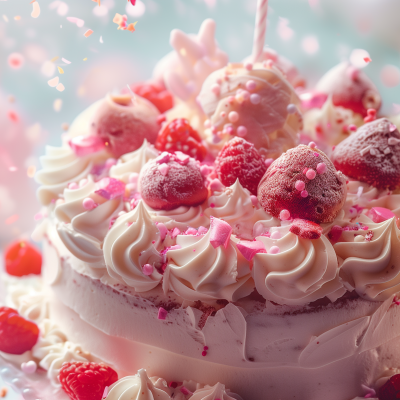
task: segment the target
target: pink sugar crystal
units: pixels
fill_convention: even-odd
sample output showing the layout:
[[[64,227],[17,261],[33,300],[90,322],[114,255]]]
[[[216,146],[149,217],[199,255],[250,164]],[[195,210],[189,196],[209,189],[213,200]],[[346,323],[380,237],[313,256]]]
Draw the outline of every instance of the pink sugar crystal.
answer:
[[[186,230],[185,234],[188,235],[197,235],[198,231],[194,228],[190,227]]]
[[[157,227],[160,233],[160,239],[163,241],[165,238],[167,234],[168,230],[164,223],[159,223],[158,222]]]
[[[214,179],[210,182],[209,188],[213,191],[223,191],[225,187],[221,182],[219,179]]]
[[[375,223],[380,223],[390,219],[394,217],[395,218],[397,219],[396,215],[390,210],[386,208],[380,207],[374,207],[369,210],[368,215]]]
[[[173,239],[177,237],[181,232],[180,231],[176,226],[171,233],[171,238],[173,238]]]
[[[251,261],[255,255],[255,254],[260,253],[266,253],[266,250],[264,244],[260,241],[241,241],[237,244],[237,248],[243,256],[247,261]]]
[[[168,164],[164,163],[158,166],[158,169],[163,176],[166,176],[167,175],[170,168]]]
[[[163,320],[165,320],[167,316],[168,312],[168,311],[161,307],[160,307],[158,311],[158,319]]]
[[[81,157],[98,152],[105,148],[105,145],[102,139],[96,136],[77,136],[70,140],[69,144],[71,148],[78,157]]]
[[[170,158],[171,154],[167,152],[163,152],[162,154],[158,156],[155,160],[158,164],[168,163],[170,160]]]
[[[211,217],[210,236],[210,243],[214,248],[218,247],[223,244],[226,249],[229,243],[230,237],[232,231],[232,227],[226,222],[222,220],[217,218]]]
[[[180,389],[180,390],[185,396],[188,395],[192,396],[194,394],[184,386],[183,385]]]
[[[117,179],[108,177],[99,181],[96,185],[97,189],[95,192],[97,194],[108,200],[114,199],[124,194],[125,192],[125,183]]]
[[[201,225],[198,229],[198,234],[202,235],[207,233],[208,231],[208,229],[202,226]]]
[[[179,151],[178,151],[176,152],[175,153],[175,161],[182,165],[185,165],[189,163],[190,157],[187,155]]]

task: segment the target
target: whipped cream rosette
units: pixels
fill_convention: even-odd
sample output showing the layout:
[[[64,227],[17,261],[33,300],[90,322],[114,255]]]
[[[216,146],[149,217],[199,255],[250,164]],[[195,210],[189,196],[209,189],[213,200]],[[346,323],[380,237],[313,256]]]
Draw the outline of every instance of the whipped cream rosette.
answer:
[[[193,400],[236,400],[241,398],[237,395],[226,391],[224,384],[218,383],[213,386],[208,386],[208,385],[203,388],[199,389],[194,392],[192,397],[189,397]]]
[[[57,206],[55,210],[55,215],[58,221],[57,230],[61,239],[70,252],[79,259],[92,264],[100,263],[100,267],[104,267],[103,260],[103,241],[109,229],[111,219],[117,217],[118,213],[125,210],[125,205],[123,199],[125,189],[125,185],[121,182],[109,178],[105,178],[96,184],[90,175],[87,183],[76,189],[66,189],[64,192],[64,198],[65,202]],[[92,200],[92,205],[95,204],[95,208],[90,209],[84,204],[87,199]],[[107,190],[115,183],[118,185],[118,191],[112,193]]]
[[[258,292],[266,299],[280,304],[293,305],[303,305],[327,296],[333,302],[343,295],[346,291],[339,277],[339,269],[335,252],[329,240],[323,235],[318,239],[314,240],[304,239],[290,232],[278,240],[262,236],[255,238],[266,246],[267,253],[259,253],[254,256],[252,273]],[[274,255],[271,247],[279,247],[279,252]]]
[[[357,226],[352,229],[347,230],[343,230],[339,240],[334,246],[337,255],[341,261],[341,275],[346,278],[360,296],[368,300],[383,301],[400,290],[400,232],[396,224],[395,218],[393,218],[378,224],[374,223],[363,215],[359,221],[363,221],[363,226]]]
[[[161,264],[162,258],[157,249],[160,239],[160,232],[148,213],[142,201],[140,201],[135,209],[118,218],[106,236],[104,243],[104,256],[108,272],[111,277],[124,282],[129,286],[134,288],[138,292],[142,292],[150,290],[156,287],[161,280],[162,276],[154,266]],[[152,271],[149,275],[145,275],[142,268],[147,264],[152,267]]]

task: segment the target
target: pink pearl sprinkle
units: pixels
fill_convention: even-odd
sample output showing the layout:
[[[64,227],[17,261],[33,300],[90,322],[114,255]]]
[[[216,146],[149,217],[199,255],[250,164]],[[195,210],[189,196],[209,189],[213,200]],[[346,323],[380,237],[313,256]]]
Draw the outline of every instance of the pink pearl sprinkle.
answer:
[[[321,174],[325,173],[327,169],[327,167],[325,163],[319,163],[316,168],[318,173]]]
[[[299,180],[297,182],[296,180],[295,187],[298,191],[300,191],[304,190],[305,186],[305,183],[303,181]]]
[[[257,206],[258,204],[258,200],[256,196],[255,195],[251,195],[250,198],[253,206]]]
[[[268,253],[271,254],[277,254],[281,251],[280,250],[278,246],[272,246],[269,251]]]
[[[273,163],[274,159],[273,158],[269,158],[265,160],[265,164],[267,168]]]
[[[246,63],[245,63],[244,67],[249,71],[251,71],[253,68],[253,64],[248,62]]]
[[[237,135],[241,137],[243,137],[247,135],[247,128],[244,126],[239,126],[237,129]]]
[[[315,178],[316,174],[316,172],[312,169],[308,169],[306,173],[306,177],[311,180]]]
[[[216,83],[211,86],[211,91],[217,96],[219,96],[220,92],[220,85]]]
[[[203,350],[204,349],[206,351],[210,348],[208,346],[204,346]]]
[[[239,117],[239,114],[235,111],[231,111],[228,116],[229,121],[233,123],[238,121]]]
[[[137,183],[139,175],[138,173],[131,173],[129,176],[129,182],[132,183]]]
[[[282,221],[289,220],[290,218],[290,212],[287,210],[285,209],[280,212],[279,217]]]
[[[308,194],[307,190],[303,190],[301,193],[301,197],[305,198],[309,195]]]
[[[207,355],[207,352],[205,351],[203,351],[202,354],[203,357]]]
[[[258,94],[251,94],[250,98],[250,102],[255,105],[259,104],[261,100],[261,96]]]
[[[143,264],[142,271],[144,275],[149,276],[152,274],[154,269],[152,265],[148,264],[145,264],[144,266]]]
[[[312,148],[317,148],[317,147],[316,143],[312,141],[313,142],[311,142],[307,145]]]
[[[96,206],[96,204],[92,198],[85,198],[82,203],[83,207],[87,210],[91,210],[95,208]]]
[[[73,182],[68,185],[68,189],[73,190],[78,189],[79,187],[77,183]]]
[[[256,89],[256,82],[252,80],[248,80],[246,84],[246,88],[248,91],[252,91]]]
[[[358,131],[357,130],[357,126],[353,124],[351,124],[348,126],[348,130],[352,132]]]
[[[275,231],[271,233],[270,238],[273,239],[280,239],[281,237],[281,236],[280,232],[276,231]]]

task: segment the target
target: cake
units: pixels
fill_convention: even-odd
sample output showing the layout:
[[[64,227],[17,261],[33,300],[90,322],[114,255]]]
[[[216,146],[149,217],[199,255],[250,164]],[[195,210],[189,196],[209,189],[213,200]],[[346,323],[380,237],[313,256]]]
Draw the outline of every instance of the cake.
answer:
[[[62,147],[47,147],[37,177],[41,219],[31,237],[42,244],[43,265],[39,251],[25,240],[12,244],[5,253],[6,304],[0,308],[0,354],[9,364],[0,373],[28,399],[117,400],[267,400],[350,400],[361,397],[388,400],[398,398],[400,391],[400,301],[396,295],[400,290],[400,134],[395,124],[379,113],[381,98],[375,86],[363,72],[344,62],[327,73],[312,91],[304,92],[305,83],[292,63],[268,48],[242,63],[230,63],[214,39],[215,23],[206,19],[196,37],[174,30],[170,39],[175,50],[157,64],[152,80],[104,97],[79,115],[63,138]]]

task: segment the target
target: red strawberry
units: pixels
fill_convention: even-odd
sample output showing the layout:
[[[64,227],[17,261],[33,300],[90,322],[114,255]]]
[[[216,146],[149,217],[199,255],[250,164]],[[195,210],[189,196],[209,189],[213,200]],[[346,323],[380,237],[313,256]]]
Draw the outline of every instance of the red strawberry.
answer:
[[[226,186],[232,186],[238,178],[242,186],[249,190],[252,194],[257,195],[257,189],[260,181],[267,169],[264,159],[260,154],[253,144],[239,137],[235,137],[225,144],[215,160],[215,171],[220,181]]]
[[[173,97],[166,89],[165,87],[158,83],[152,82],[144,82],[132,85],[131,86],[131,90],[135,93],[144,98],[148,100],[155,105],[162,114],[172,108],[174,104]]]
[[[386,119],[379,119],[366,124],[359,128],[357,132],[353,134],[337,145],[332,153],[331,158],[336,168],[341,171],[346,175],[357,180],[367,183],[378,188],[393,190],[400,185],[400,134],[396,127]]]
[[[318,239],[321,237],[323,231],[321,226],[313,222],[297,218],[295,218],[290,228],[290,232],[291,232],[302,238],[307,239],[313,240]]]
[[[148,162],[141,171],[140,180],[140,187],[141,195],[146,204],[155,209],[171,210],[183,205],[188,206],[195,206],[201,204],[207,199],[208,191],[205,186],[203,177],[200,170],[199,164],[192,158],[182,153],[178,152],[171,154],[165,152],[157,158]]]
[[[159,113],[155,106],[147,100],[137,95],[132,101],[130,95],[122,95],[120,96],[108,96],[103,100],[91,122],[92,135],[100,137],[106,144],[109,150],[115,157],[119,157],[124,154],[137,150],[143,143],[144,139],[151,143],[155,142],[158,134],[159,128],[157,121]]]
[[[400,374],[397,374],[393,376],[380,388],[378,392],[379,400],[398,400],[400,397]]]
[[[373,83],[363,71],[351,65],[350,63],[344,62],[334,67],[323,76],[318,83],[315,89],[318,92],[332,96],[333,105],[343,107],[351,110],[365,117],[368,109],[372,109],[379,110],[381,106],[381,97],[376,87]]]
[[[5,259],[5,264],[6,272],[11,275],[20,277],[25,275],[34,274],[41,274],[42,258],[41,253],[33,246],[29,243],[24,241],[18,241],[11,244],[6,248],[4,257]]]
[[[346,182],[343,174],[337,171],[327,156],[320,150],[303,145],[299,145],[295,148],[289,150],[272,163],[263,177],[258,188],[258,199],[263,208],[269,213],[276,217],[280,216],[281,211],[286,210],[283,214],[290,214],[289,218],[299,218],[319,223],[325,223],[333,221],[343,206],[346,198]]]
[[[20,355],[31,349],[37,342],[39,334],[39,329],[36,324],[23,318],[16,310],[6,307],[0,307],[0,351],[4,352],[4,353]]]
[[[63,390],[67,393],[71,400],[101,400],[105,387],[110,386],[118,380],[118,375],[113,369],[108,366],[101,364],[86,362],[71,362],[69,363],[64,363],[60,369],[59,380],[62,386]]]
[[[175,119],[166,125],[160,132],[155,145],[158,150],[171,152],[180,151],[188,155],[201,161],[204,159],[207,153],[207,149],[202,142],[201,138],[198,133],[194,130],[186,119],[182,118],[178,119]]]

